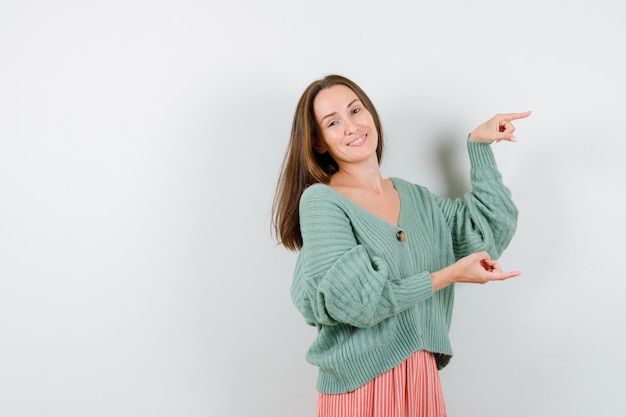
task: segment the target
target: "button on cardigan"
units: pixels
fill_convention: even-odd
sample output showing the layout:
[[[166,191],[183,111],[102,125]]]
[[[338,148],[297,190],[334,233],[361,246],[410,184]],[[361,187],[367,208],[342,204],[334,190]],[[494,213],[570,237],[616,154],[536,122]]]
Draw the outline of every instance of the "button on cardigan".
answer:
[[[417,350],[425,350],[435,353],[440,368],[444,366],[452,355],[449,334],[454,298],[454,284],[434,292],[430,274],[471,253],[485,250],[496,260],[511,241],[516,228],[517,211],[508,188],[503,185],[490,145],[468,141],[472,190],[461,199],[444,199],[432,193],[424,187],[396,178],[391,178],[401,200],[399,224],[393,225],[370,213],[327,185],[315,184],[305,190],[300,201],[300,222],[303,244],[297,259],[291,290],[293,302],[308,324],[317,327],[317,336],[306,354],[307,361],[319,368],[317,390],[324,393],[340,393],[352,391],[377,376],[397,366]]]

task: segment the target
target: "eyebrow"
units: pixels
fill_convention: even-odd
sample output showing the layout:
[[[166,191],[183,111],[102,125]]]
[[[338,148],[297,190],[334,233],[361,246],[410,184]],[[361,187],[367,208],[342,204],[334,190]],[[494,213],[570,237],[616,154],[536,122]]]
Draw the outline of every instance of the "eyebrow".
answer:
[[[320,119],[319,123],[321,124],[326,118],[333,116],[337,114],[337,112],[333,112],[329,114],[328,114]],[[361,100],[357,97],[346,106],[346,108],[349,108],[356,102]]]

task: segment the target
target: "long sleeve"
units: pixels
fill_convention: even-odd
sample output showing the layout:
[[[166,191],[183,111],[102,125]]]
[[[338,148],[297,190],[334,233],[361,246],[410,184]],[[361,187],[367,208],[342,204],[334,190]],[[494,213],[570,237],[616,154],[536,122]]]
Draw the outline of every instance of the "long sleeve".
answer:
[[[509,244],[516,230],[518,211],[511,198],[510,190],[503,184],[501,175],[497,168],[493,153],[490,145],[468,141],[468,149],[471,166],[470,174],[472,190],[465,195],[463,199],[454,200],[438,199],[443,213],[451,229],[455,255],[457,259],[477,251],[486,250],[492,258],[497,259]]]
[[[325,186],[311,186],[302,196],[300,206],[301,227],[304,244],[297,263],[292,289],[292,297],[296,306],[310,324],[335,325],[341,323],[362,328],[369,327],[410,307],[434,294],[429,272],[405,277],[393,272],[381,255],[369,253],[364,245],[359,244],[345,206],[331,196],[335,191]],[[378,241],[385,255],[402,250],[394,236],[386,240],[376,235],[387,236],[380,230],[385,224],[373,225],[367,228],[359,228],[373,234],[369,238]]]

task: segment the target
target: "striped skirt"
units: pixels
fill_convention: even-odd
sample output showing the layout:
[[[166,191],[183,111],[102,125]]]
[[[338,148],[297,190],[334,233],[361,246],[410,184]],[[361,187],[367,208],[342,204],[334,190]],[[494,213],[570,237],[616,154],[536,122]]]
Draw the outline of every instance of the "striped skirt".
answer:
[[[317,417],[445,417],[446,413],[439,375],[433,354],[425,351],[417,351],[399,365],[351,392],[339,394],[318,393]]]

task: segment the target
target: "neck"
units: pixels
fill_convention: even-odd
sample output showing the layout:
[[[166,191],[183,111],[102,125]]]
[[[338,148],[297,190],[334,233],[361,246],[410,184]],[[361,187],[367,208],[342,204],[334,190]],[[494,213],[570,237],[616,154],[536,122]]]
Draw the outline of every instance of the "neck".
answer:
[[[341,187],[362,188],[368,189],[377,193],[382,193],[384,188],[384,181],[381,174],[377,160],[375,163],[364,164],[344,166],[340,166],[338,171],[332,176],[330,183],[331,186]]]

